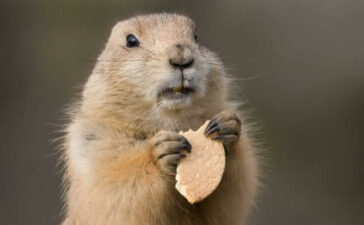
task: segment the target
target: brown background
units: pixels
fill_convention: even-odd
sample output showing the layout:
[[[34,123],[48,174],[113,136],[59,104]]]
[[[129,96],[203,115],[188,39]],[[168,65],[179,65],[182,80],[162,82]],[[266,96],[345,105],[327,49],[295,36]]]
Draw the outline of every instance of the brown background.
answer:
[[[200,39],[202,43],[219,53],[229,67],[241,80],[241,90],[250,100],[247,107],[255,109],[254,115],[262,122],[264,134],[260,135],[268,145],[265,194],[260,200],[260,206],[254,217],[254,225],[293,225],[364,225],[364,169],[363,163],[364,86],[364,0],[251,0],[199,1],[189,0],[179,1],[123,0],[83,1],[70,0],[46,1],[2,1],[0,4],[0,175],[0,225],[41,225],[58,224],[61,205],[60,194],[61,174],[56,167],[57,155],[51,140],[57,137],[57,125],[62,124],[62,109],[75,95],[93,67],[94,60],[101,51],[112,26],[118,20],[137,13],[156,12],[183,12],[196,20]]]

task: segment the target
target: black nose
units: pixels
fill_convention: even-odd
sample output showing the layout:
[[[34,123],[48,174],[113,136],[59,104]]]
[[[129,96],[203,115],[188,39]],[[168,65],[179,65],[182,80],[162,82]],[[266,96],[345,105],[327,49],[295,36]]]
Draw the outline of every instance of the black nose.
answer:
[[[192,66],[194,62],[194,59],[193,54],[190,48],[186,45],[177,44],[172,46],[168,49],[169,61],[170,65],[171,65],[175,68],[184,69]]]
[[[186,62],[182,61],[184,62],[176,62],[171,59],[170,58],[169,62],[173,67],[183,69],[190,67],[194,62],[194,59],[193,58],[191,59],[190,60]]]

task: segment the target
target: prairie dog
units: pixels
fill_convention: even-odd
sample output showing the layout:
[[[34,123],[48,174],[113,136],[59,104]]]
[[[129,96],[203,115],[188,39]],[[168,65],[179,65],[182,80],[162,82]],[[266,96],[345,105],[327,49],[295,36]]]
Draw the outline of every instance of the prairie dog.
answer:
[[[230,88],[229,79],[219,58],[212,52],[197,42],[194,21],[182,15],[164,13],[139,16],[117,23],[86,84],[80,100],[71,110],[71,123],[67,126],[64,145],[65,179],[65,218],[62,225],[244,225],[255,201],[258,172],[255,148],[247,134],[247,126],[238,115],[236,104],[230,100]],[[193,205],[188,203],[175,189],[175,170],[179,160],[191,151],[188,141],[177,132],[198,128],[207,120],[212,120],[204,134],[223,142],[227,155],[226,168],[221,183],[214,193],[200,203]]]

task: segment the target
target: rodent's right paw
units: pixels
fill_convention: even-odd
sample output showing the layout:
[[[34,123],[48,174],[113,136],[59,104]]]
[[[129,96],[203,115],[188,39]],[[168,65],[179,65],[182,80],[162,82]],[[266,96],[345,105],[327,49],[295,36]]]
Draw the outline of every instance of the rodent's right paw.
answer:
[[[169,174],[174,175],[176,172],[176,168],[180,159],[186,156],[186,152],[191,152],[191,146],[185,137],[177,133],[168,131],[159,131],[155,136],[150,139],[150,144],[153,146],[152,153],[156,160],[159,164],[162,170]]]

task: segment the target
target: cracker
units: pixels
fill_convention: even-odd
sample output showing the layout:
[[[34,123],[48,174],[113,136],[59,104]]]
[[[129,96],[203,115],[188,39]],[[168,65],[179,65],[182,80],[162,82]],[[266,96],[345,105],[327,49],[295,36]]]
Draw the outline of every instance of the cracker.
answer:
[[[205,129],[207,126],[209,121],[208,121],[196,131],[189,130],[186,132],[180,132],[180,134],[184,136],[188,140],[192,147],[191,152],[185,158],[181,159],[177,168],[176,181],[177,179],[176,188],[191,204],[196,203],[204,199],[208,196],[218,187],[223,175],[225,167],[225,151],[222,143],[208,138],[204,134]]]

